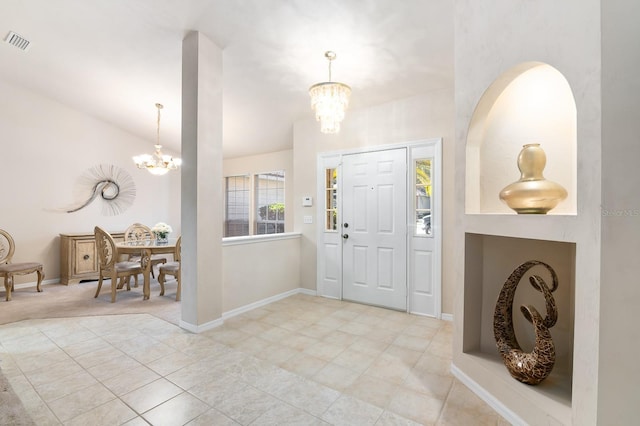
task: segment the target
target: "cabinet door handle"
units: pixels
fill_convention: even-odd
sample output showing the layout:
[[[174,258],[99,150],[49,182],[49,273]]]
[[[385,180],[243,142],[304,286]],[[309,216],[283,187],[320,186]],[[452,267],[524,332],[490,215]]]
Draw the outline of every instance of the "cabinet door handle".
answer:
[[[85,254],[83,257],[84,260],[87,260],[91,257],[87,254]]]

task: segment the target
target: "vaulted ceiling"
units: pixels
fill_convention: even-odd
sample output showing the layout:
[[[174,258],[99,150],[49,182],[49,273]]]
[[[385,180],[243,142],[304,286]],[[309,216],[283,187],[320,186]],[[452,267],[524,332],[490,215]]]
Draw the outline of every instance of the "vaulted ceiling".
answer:
[[[332,50],[338,53],[332,67],[333,80],[349,84],[353,91],[350,109],[370,106],[453,85],[453,0],[1,0],[0,5],[0,39],[11,30],[30,41],[30,48],[26,52],[4,42],[0,43],[0,79],[36,92],[89,114],[148,140],[155,141],[157,101],[164,105],[161,128],[161,144],[176,151],[180,150],[181,88],[181,41],[189,31],[200,31],[223,49],[224,86],[223,99],[223,136],[225,158],[292,148],[292,122],[302,118],[312,118],[307,90],[310,85],[328,78],[325,51]]]

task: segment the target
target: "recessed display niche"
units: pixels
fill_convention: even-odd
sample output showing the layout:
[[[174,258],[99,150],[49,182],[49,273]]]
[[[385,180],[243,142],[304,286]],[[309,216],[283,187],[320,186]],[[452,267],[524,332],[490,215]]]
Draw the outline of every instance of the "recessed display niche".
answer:
[[[571,407],[571,393],[574,317],[575,265],[575,244],[571,243],[465,233],[465,271],[463,352],[482,359],[487,367],[513,386],[531,389],[548,396],[566,406]],[[538,260],[548,264],[557,272],[559,285],[553,296],[557,304],[558,322],[550,330],[556,350],[556,362],[551,374],[540,384],[534,387],[517,382],[509,376],[497,349],[493,331],[493,317],[497,298],[505,281],[516,267],[529,260]],[[530,285],[528,277],[532,274],[540,275],[550,286],[551,277],[544,267],[536,266],[523,277],[516,291],[513,307],[513,321],[517,339],[525,352],[531,352],[535,340],[533,325],[526,321],[519,309],[521,305],[533,305],[543,317],[546,313],[544,296]]]
[[[520,173],[517,166],[517,157],[524,144],[539,144],[546,154],[547,160],[543,174],[545,178],[558,183],[567,190],[569,196],[548,214],[576,215],[577,133],[576,104],[570,87],[566,79],[558,70],[547,64],[536,62],[527,62],[514,67],[499,76],[483,95],[475,109],[469,128],[466,150],[466,214],[516,214],[499,200],[499,193],[504,187],[520,178]]]

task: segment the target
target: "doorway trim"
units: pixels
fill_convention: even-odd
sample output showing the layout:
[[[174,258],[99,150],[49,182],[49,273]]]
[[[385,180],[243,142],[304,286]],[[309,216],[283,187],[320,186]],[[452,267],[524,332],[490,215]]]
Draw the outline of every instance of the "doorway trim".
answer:
[[[334,168],[338,169],[337,180],[337,223],[341,225],[342,201],[342,182],[341,169],[343,155],[380,151],[399,148],[406,148],[407,180],[407,191],[406,198],[407,206],[406,229],[407,253],[405,266],[407,271],[407,312],[434,317],[441,319],[442,313],[442,138],[432,138],[405,143],[381,145],[321,153],[317,157],[317,187],[316,220],[317,272],[316,286],[318,295],[325,297],[342,300],[342,246],[341,229],[330,231],[325,229],[326,225],[325,200],[327,196],[324,176],[326,168]],[[413,217],[415,210],[415,170],[414,163],[426,149],[433,154],[432,178],[433,182],[432,215],[431,223],[432,233],[433,250],[430,255],[429,265],[425,268],[423,262],[426,258],[422,256],[418,239],[426,237],[416,235],[416,223]],[[427,309],[420,301],[420,294],[428,294],[432,301]],[[422,279],[416,271],[421,271],[429,274],[428,279]]]

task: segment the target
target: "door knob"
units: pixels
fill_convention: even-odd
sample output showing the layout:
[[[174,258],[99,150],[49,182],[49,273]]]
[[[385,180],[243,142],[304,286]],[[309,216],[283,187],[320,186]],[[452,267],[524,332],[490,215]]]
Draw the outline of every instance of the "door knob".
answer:
[[[344,228],[348,228],[349,226],[349,224],[345,222],[343,225]]]
[[[344,234],[343,233],[342,238],[346,240],[347,238],[348,240],[349,236],[348,234]]]

